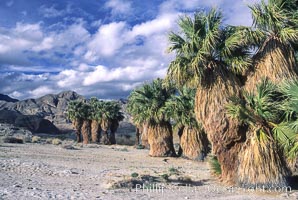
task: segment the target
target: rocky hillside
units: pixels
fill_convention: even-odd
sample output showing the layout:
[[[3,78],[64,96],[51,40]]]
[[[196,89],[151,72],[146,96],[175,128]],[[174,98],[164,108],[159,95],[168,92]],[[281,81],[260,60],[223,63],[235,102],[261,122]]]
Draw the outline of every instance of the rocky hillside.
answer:
[[[8,95],[0,94],[0,101],[12,102],[16,102],[19,100],[9,97]]]
[[[65,91],[58,94],[49,94],[39,98],[35,99],[29,99],[15,102],[0,100],[0,123],[14,124],[17,127],[25,127],[29,130],[36,133],[49,133],[53,134],[58,133],[62,131],[67,131],[72,130],[72,125],[67,119],[66,114],[68,102],[74,100],[82,100],[85,98],[73,91]],[[125,111],[127,101],[123,99],[120,99],[119,102],[121,104],[123,112],[124,112],[125,118],[120,124],[118,134],[129,134],[134,131],[134,127],[129,123],[129,115]]]
[[[67,106],[69,101],[79,99],[84,99],[84,97],[72,91],[66,91],[58,94],[57,95],[51,94],[35,99],[29,99],[15,102],[11,102],[0,100],[0,122],[5,123],[9,123],[17,125],[15,126],[27,127],[30,131],[37,132],[50,133],[57,132],[58,129],[63,130],[72,128],[66,117],[66,112]],[[58,127],[55,129],[54,127]]]

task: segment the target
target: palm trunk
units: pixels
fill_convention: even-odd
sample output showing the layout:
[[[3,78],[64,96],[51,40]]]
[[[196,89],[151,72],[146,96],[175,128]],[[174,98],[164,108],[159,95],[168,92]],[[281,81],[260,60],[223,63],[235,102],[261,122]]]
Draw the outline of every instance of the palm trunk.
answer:
[[[110,127],[110,132],[111,130],[109,140],[111,144],[116,144],[116,141],[115,134],[119,126],[119,124],[118,120],[113,120]]]
[[[100,135],[100,126],[98,122],[96,121],[98,120],[92,120],[91,125],[91,139],[93,143],[99,143]]]
[[[176,155],[175,150],[173,144],[173,136],[171,124],[168,122],[160,122],[162,123],[154,124],[149,124],[148,133],[148,140],[150,147],[149,155],[155,157],[175,156]]]
[[[236,120],[228,118],[225,111],[225,106],[230,96],[239,95],[240,84],[236,77],[230,73],[221,71],[219,72],[214,72],[206,77],[209,79],[205,81],[207,85],[200,85],[197,89],[195,100],[195,112],[197,121],[202,123],[204,129],[207,134],[208,138],[212,145],[212,153],[217,156],[218,160],[221,165],[221,179],[227,183],[232,184],[236,183],[237,178],[236,174],[238,166],[238,154],[245,139],[246,128],[239,126],[240,123]]]
[[[73,125],[76,131],[76,141],[79,142],[77,143],[82,142],[81,133],[81,129],[83,122],[83,121],[79,119],[75,119],[74,121],[73,119]]]
[[[137,125],[135,128],[136,134],[135,146],[141,145],[140,144],[140,129]]]
[[[204,131],[188,127],[185,127],[181,138],[181,147],[183,151],[183,155],[188,158],[195,160],[198,160],[203,161],[208,152],[208,146],[209,142],[207,138],[207,136]]]
[[[88,144],[90,142],[91,136],[91,120],[84,120],[83,123],[81,131],[82,131],[83,139],[83,144]]]
[[[108,130],[110,126],[110,124],[109,120],[103,120],[101,121],[102,135],[100,143],[102,144],[109,145],[111,144],[109,139]]]
[[[141,142],[142,146],[143,146],[148,149],[149,149],[148,134],[148,125],[149,127],[148,123],[143,123],[141,131]]]
[[[290,171],[288,167],[282,151],[278,147],[278,145],[275,140],[272,136],[268,136],[264,143],[260,142],[257,137],[255,131],[253,131],[252,136],[248,139],[243,147],[239,156],[239,164],[240,162],[238,173],[239,180],[238,184],[244,187],[254,187],[258,186],[262,188],[278,187],[282,188],[283,187],[288,187],[287,178],[290,174]]]
[[[183,126],[179,128],[178,129],[178,134],[180,143],[179,141],[179,147],[177,155],[178,157],[182,156],[183,152],[183,148],[181,146],[181,138],[185,127]]]

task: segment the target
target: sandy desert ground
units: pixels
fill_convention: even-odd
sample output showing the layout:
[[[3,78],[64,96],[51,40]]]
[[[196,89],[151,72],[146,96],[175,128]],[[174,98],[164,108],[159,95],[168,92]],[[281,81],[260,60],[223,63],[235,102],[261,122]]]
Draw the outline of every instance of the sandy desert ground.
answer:
[[[75,146],[75,149],[71,148],[63,148],[63,145],[56,146],[51,144],[0,144],[0,199],[27,199],[105,199],[109,200],[116,199],[193,199],[262,199],[266,200],[273,199],[298,199],[298,191],[293,190],[287,193],[283,192],[279,193],[273,191],[269,192],[242,190],[235,188],[230,188],[220,185],[216,179],[210,175],[210,170],[207,162],[197,162],[179,158],[153,158],[148,156],[148,150],[139,150],[129,146],[105,146],[97,145]],[[143,190],[143,185],[140,183],[145,183]]]

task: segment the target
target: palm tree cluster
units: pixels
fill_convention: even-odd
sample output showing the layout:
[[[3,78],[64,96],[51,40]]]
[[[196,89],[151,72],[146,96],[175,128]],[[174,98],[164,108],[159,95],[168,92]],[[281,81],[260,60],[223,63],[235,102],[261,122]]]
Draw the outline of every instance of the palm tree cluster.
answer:
[[[127,109],[133,118],[133,122],[137,127],[141,127],[137,131],[141,131],[142,145],[150,148],[149,156],[176,156],[177,153],[173,146],[173,130],[177,130],[178,135],[180,139],[180,147],[178,152],[178,156],[182,156],[182,155],[191,159],[199,159],[202,154],[206,155],[209,149],[208,144],[209,144],[206,133],[203,130],[200,124],[196,122],[194,111],[194,104],[195,90],[184,87],[179,90],[175,89],[171,84],[166,83],[161,79],[157,79],[134,90],[129,97]]]
[[[119,122],[123,120],[124,116],[121,111],[121,107],[118,102],[114,101],[103,101],[93,97],[88,101],[77,101],[79,100],[69,102],[68,107],[67,114],[69,119],[71,120],[76,131],[77,138],[77,142],[82,142],[81,136],[82,136],[84,144],[93,143],[112,144],[116,144],[115,134],[119,126]]]
[[[297,26],[298,22],[297,2],[293,0],[264,0],[249,7],[254,23],[249,27],[224,25],[222,13],[216,9],[195,12],[194,16],[181,16],[178,21],[180,31],[169,33],[169,52],[175,54],[175,58],[169,65],[166,78],[154,80],[150,83],[146,83],[132,91],[129,97],[127,108],[136,127],[137,144],[141,142],[143,146],[150,148],[149,156],[183,156],[193,159],[203,160],[206,154],[211,150],[213,160],[222,181],[231,184],[237,184],[244,187],[270,187],[274,186],[283,187],[288,185],[288,178],[293,170],[298,154],[298,71],[297,64],[298,32]],[[113,102],[104,102],[93,98],[88,102],[70,102],[68,114],[76,129],[78,142],[82,133],[84,143],[93,142],[98,142],[101,137],[102,144],[115,144],[115,133],[123,116],[117,103]],[[180,141],[180,146],[177,153],[174,147],[173,140],[173,131],[177,131]]]
[[[294,87],[298,83],[294,81],[290,90],[274,90],[272,86],[288,80],[295,80],[297,76],[297,63],[295,57],[297,53],[298,32],[297,25],[297,5],[295,0],[268,0],[249,6],[253,19],[252,27],[234,26],[223,25],[222,13],[213,8],[209,12],[201,11],[196,12],[193,17],[183,15],[178,22],[180,32],[173,32],[169,34],[170,45],[168,50],[176,55],[175,59],[169,65],[166,80],[172,82],[178,89],[184,86],[196,88],[194,111],[197,122],[201,123],[212,145],[212,152],[217,158],[221,166],[221,180],[233,184],[237,183],[246,186],[261,184],[265,186],[274,185],[282,186],[287,185],[287,177],[289,176],[288,163],[285,159],[285,155],[297,156],[297,132],[295,124],[296,119]],[[282,108],[278,109],[280,101],[284,102]],[[286,112],[291,118],[282,118]],[[281,130],[289,132],[281,134]]]

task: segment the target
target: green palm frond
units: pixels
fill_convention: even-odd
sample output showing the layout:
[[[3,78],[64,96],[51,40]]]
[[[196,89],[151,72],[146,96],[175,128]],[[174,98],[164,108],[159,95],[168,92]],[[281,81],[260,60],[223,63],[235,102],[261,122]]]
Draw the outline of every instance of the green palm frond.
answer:
[[[86,117],[86,113],[88,110],[88,106],[85,105],[87,104],[82,101],[78,100],[73,100],[75,101],[71,101],[68,103],[67,114],[68,118],[71,120],[81,119],[85,119],[87,116]]]
[[[157,123],[161,121],[166,120],[166,116],[163,112],[163,108],[166,102],[170,99],[171,95],[175,93],[175,89],[170,86],[165,86],[165,85],[162,79],[157,79],[150,83],[144,84],[143,86],[136,89],[130,94],[127,108],[129,113],[133,116],[133,121],[137,124],[139,124],[150,121]]]
[[[262,37],[259,37],[258,41],[259,51],[263,51],[265,46],[268,42],[273,43],[280,42],[284,45],[289,46],[287,47],[292,47],[293,43],[298,43],[297,14],[297,10],[293,9],[296,6],[297,7],[293,1],[285,0],[271,0],[267,3],[263,0],[261,2],[249,6],[252,14],[253,20],[253,26],[255,30],[262,33]]]
[[[289,149],[295,142],[297,135],[295,131],[291,128],[287,122],[282,122],[284,123],[276,124],[273,129],[274,137],[281,143],[284,148]]]
[[[287,155],[289,159],[296,159],[298,156],[298,140],[292,147],[287,154]]]
[[[283,99],[283,103],[280,105],[280,109],[285,113],[285,115],[286,120],[292,120],[296,121],[297,120],[298,106],[298,80],[296,79],[292,79],[294,80],[288,80],[281,84],[279,88],[279,89],[283,95],[284,101]],[[292,122],[292,126],[298,133],[298,124],[294,122]]]
[[[296,107],[298,104],[298,82],[295,80],[288,81],[279,87],[275,85],[267,79],[263,79],[258,85],[255,93],[243,92],[243,98],[237,97],[231,97],[229,102],[226,107],[227,115],[232,118],[237,119],[249,126],[249,129],[254,130],[256,140],[263,149],[266,149],[266,145],[269,144],[267,140],[275,140],[283,150],[285,155],[290,158],[295,158],[292,156],[298,155],[297,147],[298,141],[298,121],[296,115]],[[283,122],[283,116],[285,111],[292,114]]]
[[[239,97],[231,97],[229,102],[226,107],[228,115],[233,118],[237,118],[242,122],[249,125],[253,126],[257,126],[257,124],[262,124],[266,121],[271,122],[278,122],[280,119],[280,112],[277,108],[278,106],[278,102],[276,102],[276,91],[277,89],[275,85],[271,83],[268,79],[263,79],[261,83],[257,87],[256,94],[244,91],[243,94],[244,100]]]
[[[206,81],[211,70],[220,75],[220,71],[226,71],[238,74],[242,74],[251,64],[251,55],[247,49],[249,45],[242,42],[241,35],[237,32],[237,28],[233,27],[223,27],[222,22],[222,13],[215,9],[211,9],[208,13],[204,12],[196,12],[193,18],[186,16],[181,16],[178,22],[181,32],[179,33],[169,33],[169,39],[170,45],[168,50],[175,53],[176,57],[170,64],[166,79],[172,80],[177,87],[187,86],[190,87],[195,87],[199,84]]]
[[[176,127],[189,126],[187,127],[199,128],[199,126],[195,118],[194,107],[194,105],[195,89],[190,89],[186,87],[183,87],[183,88],[179,90],[179,94],[173,94],[170,99],[166,103],[164,108],[163,109],[163,113],[165,113],[166,118],[171,119],[174,121],[174,126]]]

